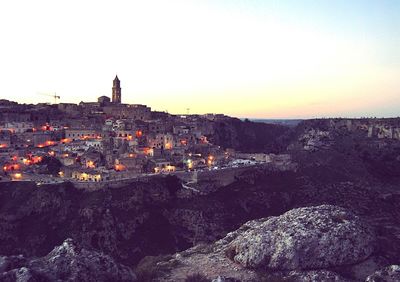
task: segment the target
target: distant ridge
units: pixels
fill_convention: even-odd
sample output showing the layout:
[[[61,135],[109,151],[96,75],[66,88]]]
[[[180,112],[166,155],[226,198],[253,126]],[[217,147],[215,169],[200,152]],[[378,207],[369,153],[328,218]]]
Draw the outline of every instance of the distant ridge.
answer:
[[[275,124],[287,126],[293,127],[298,125],[301,121],[304,121],[301,119],[249,119],[250,121],[264,123],[271,124]],[[244,118],[243,120],[245,120]]]

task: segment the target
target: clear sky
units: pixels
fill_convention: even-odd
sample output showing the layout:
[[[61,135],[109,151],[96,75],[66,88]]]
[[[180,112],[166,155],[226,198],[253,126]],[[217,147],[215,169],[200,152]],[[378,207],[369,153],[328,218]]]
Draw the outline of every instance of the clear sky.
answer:
[[[188,107],[191,113],[222,113],[242,117],[265,118],[295,118],[339,116],[400,116],[400,1],[377,0],[373,1],[331,0],[263,0],[180,0],[141,1],[131,0],[96,1],[82,0],[14,0],[0,2],[0,98],[24,102],[52,102],[52,98],[37,94],[55,92],[61,96],[61,102],[95,101],[101,95],[111,96],[112,81],[117,73],[121,81],[123,102],[146,104],[157,110],[167,110],[171,113],[185,113]]]

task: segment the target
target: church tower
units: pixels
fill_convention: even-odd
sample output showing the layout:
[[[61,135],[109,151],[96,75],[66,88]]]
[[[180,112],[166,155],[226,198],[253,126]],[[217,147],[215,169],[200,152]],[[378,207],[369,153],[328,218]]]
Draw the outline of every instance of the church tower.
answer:
[[[113,103],[120,104],[121,102],[121,94],[120,79],[119,81],[117,74],[114,80],[113,79],[112,96],[112,101]]]

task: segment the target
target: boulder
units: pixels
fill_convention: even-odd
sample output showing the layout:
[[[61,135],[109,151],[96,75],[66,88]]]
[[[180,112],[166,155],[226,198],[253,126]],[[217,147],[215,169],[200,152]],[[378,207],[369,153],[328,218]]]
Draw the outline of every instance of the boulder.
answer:
[[[71,239],[66,239],[61,245],[54,248],[49,254],[44,257],[27,261],[24,265],[13,269],[4,266],[4,271],[0,272],[0,281],[83,281],[135,281],[136,277],[132,270],[127,267],[117,263],[109,256],[96,251],[86,249],[79,246]],[[9,259],[3,258],[4,261],[12,261]],[[21,264],[22,258],[17,264]],[[12,260],[15,261],[15,256]]]
[[[380,282],[384,281],[387,282],[396,282],[400,281],[400,266],[398,265],[392,265],[382,269],[367,277],[365,281],[368,282]]]
[[[286,281],[313,282],[317,281],[332,282],[348,282],[351,280],[348,280],[336,273],[331,271],[325,270],[314,270],[310,271],[292,271],[282,276],[286,278],[281,280]]]
[[[318,269],[353,264],[363,261],[372,254],[375,237],[372,229],[357,216],[344,208],[330,205],[319,206],[294,209],[276,217],[271,217],[264,221],[259,220],[246,224],[246,228],[241,228],[239,232],[227,235],[223,242],[229,242],[225,250],[226,255],[234,261],[247,268],[256,268],[263,267],[273,270],[285,270]]]

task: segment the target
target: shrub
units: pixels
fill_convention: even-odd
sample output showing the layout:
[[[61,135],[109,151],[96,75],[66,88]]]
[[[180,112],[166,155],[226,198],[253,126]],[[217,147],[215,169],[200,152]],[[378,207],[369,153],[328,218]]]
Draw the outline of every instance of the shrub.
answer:
[[[197,274],[192,274],[186,277],[185,282],[209,282],[212,281],[203,275],[199,273],[195,273]]]

